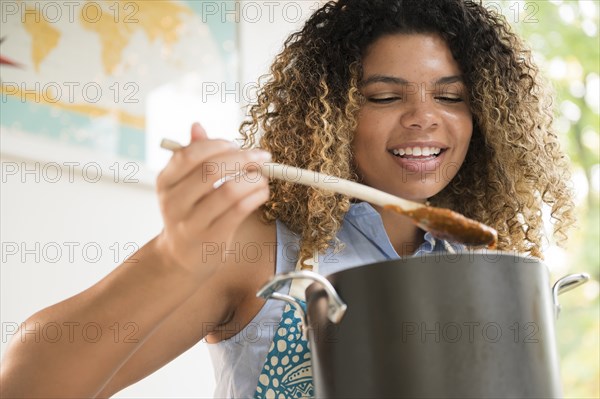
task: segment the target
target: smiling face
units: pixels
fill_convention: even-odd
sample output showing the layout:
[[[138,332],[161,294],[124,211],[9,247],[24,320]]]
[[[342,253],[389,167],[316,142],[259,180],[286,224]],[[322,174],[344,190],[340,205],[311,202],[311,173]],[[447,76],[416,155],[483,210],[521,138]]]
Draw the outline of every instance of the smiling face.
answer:
[[[358,124],[353,143],[354,157],[358,173],[364,184],[407,199],[422,202],[438,193],[453,179],[465,158],[473,128],[466,87],[461,78],[461,72],[447,45],[439,36],[432,34],[395,34],[381,37],[369,47],[363,60],[363,74],[360,85],[360,90],[366,100],[359,113]]]

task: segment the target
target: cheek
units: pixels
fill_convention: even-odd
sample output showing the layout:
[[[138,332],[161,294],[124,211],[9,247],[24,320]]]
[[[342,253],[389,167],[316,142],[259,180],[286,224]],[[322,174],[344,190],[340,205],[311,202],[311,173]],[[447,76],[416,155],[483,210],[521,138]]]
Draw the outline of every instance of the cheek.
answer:
[[[464,127],[463,134],[464,149],[465,155],[467,153],[473,133],[473,126],[472,117],[470,117],[467,122],[466,122]]]
[[[357,147],[367,146],[381,139],[386,135],[384,133],[389,130],[388,119],[385,114],[374,112],[371,110],[362,109],[360,112],[357,119],[357,128],[354,137],[354,142]]]
[[[366,129],[364,125],[359,125],[354,135],[352,145],[353,161],[355,170],[360,178],[363,179],[366,177],[368,166],[371,162],[368,161],[373,159],[373,155],[370,151],[370,148],[373,144],[373,138],[369,130]]]
[[[374,124],[367,115],[369,114],[362,112],[364,113],[359,114],[357,128],[354,134],[352,145],[352,149],[356,160],[358,161],[368,149],[369,145],[375,138],[373,132],[377,131],[376,121]]]
[[[463,156],[465,156],[467,152],[472,135],[473,131],[473,116],[469,110],[465,110],[465,111],[454,115],[450,120],[450,126],[453,126],[454,135],[456,140],[457,148],[460,148]]]
[[[360,129],[357,129],[352,144],[352,149],[354,165],[357,172],[358,172],[361,177],[363,174],[362,166],[364,165],[367,158],[365,145],[366,147],[368,140],[366,140]]]

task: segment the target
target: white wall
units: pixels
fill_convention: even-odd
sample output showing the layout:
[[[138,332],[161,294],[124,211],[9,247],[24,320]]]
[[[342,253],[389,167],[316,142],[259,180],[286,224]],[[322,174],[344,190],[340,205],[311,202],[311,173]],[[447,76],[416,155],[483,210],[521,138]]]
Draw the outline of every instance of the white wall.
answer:
[[[118,183],[114,183],[114,160],[99,160],[84,151],[70,151],[47,142],[27,139],[5,129],[0,133],[2,173],[0,204],[2,263],[0,271],[2,339],[0,343],[0,352],[4,352],[13,328],[37,310],[73,295],[90,286],[117,266],[133,246],[140,246],[161,231],[161,220],[152,184],[154,175],[143,168],[133,176],[141,182],[124,184],[122,173]],[[265,71],[289,32],[299,27],[301,23],[317,5],[317,1],[253,2],[250,9],[242,2],[240,22],[241,81],[245,84],[254,80]],[[118,398],[172,398],[211,397],[214,386],[212,369],[204,342],[200,343],[161,370],[118,394]],[[76,160],[81,165],[98,164],[104,178],[94,183],[94,168],[89,168],[86,173],[74,168],[72,177],[67,166],[58,177],[54,162],[59,165]],[[259,17],[253,12],[258,7],[261,13]],[[102,254],[98,258],[96,251],[99,247]],[[121,161],[121,172],[127,171]]]

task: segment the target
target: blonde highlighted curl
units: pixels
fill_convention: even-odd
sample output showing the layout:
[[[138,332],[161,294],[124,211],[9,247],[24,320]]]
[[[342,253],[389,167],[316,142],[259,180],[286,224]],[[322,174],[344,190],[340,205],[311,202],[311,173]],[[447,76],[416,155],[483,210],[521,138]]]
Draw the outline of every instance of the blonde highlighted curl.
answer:
[[[431,204],[452,209],[495,228],[499,235],[498,249],[530,254],[541,258],[544,233],[542,208],[545,203],[550,209],[556,242],[564,241],[569,226],[573,224],[573,205],[566,156],[560,151],[558,138],[552,129],[552,101],[529,51],[502,17],[486,10],[482,5],[468,0],[429,0],[426,7],[418,0],[341,0],[327,3],[310,18],[302,30],[291,35],[273,64],[270,73],[258,94],[257,102],[249,108],[249,117],[240,128],[245,148],[258,147],[271,151],[273,161],[321,172],[352,180],[360,180],[355,172],[352,148],[353,134],[357,126],[357,114],[364,100],[358,88],[362,73],[361,59],[368,46],[383,35],[398,34],[436,33],[445,39],[463,73],[469,92],[474,129],[467,157],[457,175],[444,190],[429,200]],[[345,196],[272,179],[270,199],[260,208],[266,222],[278,219],[301,236],[300,258],[303,262],[312,257],[314,250],[322,251],[338,243],[336,235],[352,200]]]

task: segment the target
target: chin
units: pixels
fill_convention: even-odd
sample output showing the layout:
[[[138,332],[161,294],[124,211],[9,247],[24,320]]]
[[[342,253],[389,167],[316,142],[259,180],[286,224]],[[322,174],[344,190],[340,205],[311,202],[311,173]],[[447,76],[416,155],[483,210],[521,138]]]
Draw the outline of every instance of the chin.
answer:
[[[426,202],[430,198],[440,193],[444,188],[444,187],[437,185],[427,185],[429,184],[418,182],[414,187],[410,187],[410,185],[408,185],[388,191],[390,193],[399,197],[416,202]]]
[[[440,193],[449,183],[438,179],[426,179],[423,181],[417,178],[400,178],[394,181],[383,180],[378,175],[377,178],[359,180],[361,183],[401,198],[416,202],[424,203],[430,198]]]

